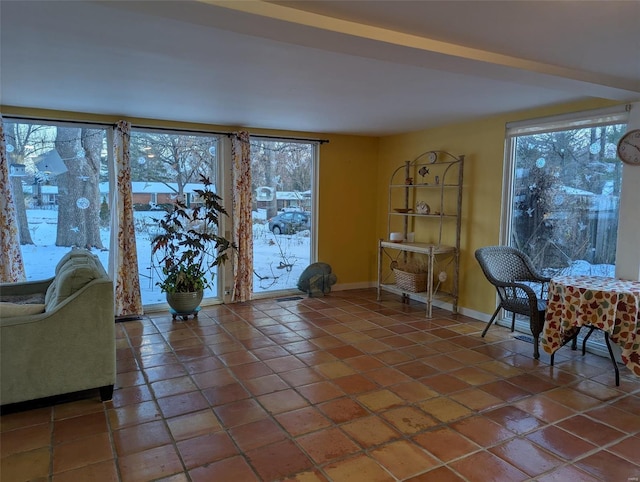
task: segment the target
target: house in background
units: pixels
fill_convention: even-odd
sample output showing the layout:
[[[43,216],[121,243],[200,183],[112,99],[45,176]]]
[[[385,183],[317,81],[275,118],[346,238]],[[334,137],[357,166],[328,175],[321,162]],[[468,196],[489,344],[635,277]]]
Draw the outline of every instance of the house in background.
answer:
[[[176,183],[150,182],[141,182],[133,181],[132,186],[132,199],[135,209],[142,210],[155,209],[164,204],[170,205],[174,203],[178,196],[178,188]],[[269,209],[275,200],[275,210],[280,211],[292,210],[311,211],[311,195],[309,191],[304,192],[288,191],[276,191],[268,187],[256,188],[256,209]],[[32,197],[31,207],[36,208],[54,209],[57,205],[58,189],[57,185],[43,184],[28,185],[23,184],[23,194]],[[198,197],[194,190],[203,188],[201,184],[189,183],[183,186],[183,194],[186,198],[185,202],[189,206],[198,204]],[[109,184],[102,181],[99,185],[101,198],[109,203]]]
[[[57,209],[58,201],[58,186],[36,184],[28,185],[23,184],[23,192],[26,199],[32,198],[30,199],[29,206],[33,208],[44,209]]]
[[[259,209],[263,209],[267,211],[267,217],[272,217],[278,212],[289,210],[311,211],[311,191],[302,192],[292,191],[279,191],[272,187],[266,186],[256,188],[254,197],[255,201],[255,210]]]

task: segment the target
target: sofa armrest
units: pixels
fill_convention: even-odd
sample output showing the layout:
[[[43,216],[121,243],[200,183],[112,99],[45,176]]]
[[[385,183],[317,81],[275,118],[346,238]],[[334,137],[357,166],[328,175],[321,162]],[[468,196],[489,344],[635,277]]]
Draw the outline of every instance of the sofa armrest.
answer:
[[[14,316],[8,316],[0,318],[0,329],[11,327],[11,326],[24,325],[35,323],[40,323],[47,320],[51,316],[51,312],[44,311],[41,313],[24,315]]]
[[[0,384],[0,405],[112,385],[115,381],[116,366],[115,353],[115,332],[113,286],[109,278],[95,279],[77,292],[57,305],[53,311],[32,315],[4,318],[0,322]]]

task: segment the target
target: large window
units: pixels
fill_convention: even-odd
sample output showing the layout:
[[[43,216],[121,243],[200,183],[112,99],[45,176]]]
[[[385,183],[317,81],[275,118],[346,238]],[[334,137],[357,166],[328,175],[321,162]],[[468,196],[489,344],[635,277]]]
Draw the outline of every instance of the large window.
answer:
[[[566,119],[518,124],[508,129],[510,185],[506,205],[508,209],[504,243],[522,250],[530,256],[538,268],[550,275],[561,273],[614,276],[622,165],[616,154],[616,143],[625,131],[625,112],[616,115],[610,113]]]
[[[189,206],[197,204],[198,200],[194,191],[203,187],[199,181],[203,175],[211,180],[215,190],[219,193],[218,173],[219,140],[217,136],[132,128],[130,152],[136,239],[142,303],[147,306],[165,302],[165,295],[157,285],[162,276],[157,257],[151,257],[151,241],[157,233],[157,219],[161,218],[167,210],[173,209],[175,200],[182,199]],[[205,290],[204,298],[220,298],[217,274],[209,289]],[[230,196],[223,196],[223,204],[229,213],[231,209]]]
[[[72,246],[88,248],[99,257],[104,266],[108,267],[110,239],[113,229],[111,222],[109,169],[111,148],[107,145],[110,126],[4,120],[4,126],[12,189],[16,204],[20,242],[28,280],[52,277],[57,262]],[[157,285],[161,275],[157,261],[151,258],[151,239],[155,234],[156,219],[162,217],[178,197],[189,203],[198,203],[193,191],[202,187],[199,183],[200,176],[205,175],[217,186],[218,176],[219,140],[217,136],[133,129],[130,150],[136,241],[142,302],[147,306],[165,302],[165,297]],[[205,292],[205,297],[217,299],[220,295],[216,276],[210,289]]]
[[[254,221],[253,225],[254,249],[254,293],[260,293],[278,290],[294,289],[303,270],[315,260],[314,249],[315,230],[314,205],[314,173],[316,162],[316,143],[267,139],[251,137],[251,163],[254,200],[253,205]]]
[[[110,231],[109,225],[108,194],[108,168],[107,127],[92,125],[19,121],[4,120],[7,157],[10,166],[10,176],[17,212],[19,235],[27,279],[43,279],[53,276],[57,261],[73,246],[86,247],[98,255],[103,265],[107,268]]]
[[[504,202],[503,243],[518,248],[529,255],[538,269],[548,276],[561,274],[615,277],[616,252],[622,167],[616,152],[617,142],[625,131],[627,113],[614,110],[517,123],[508,126],[507,146],[508,150]],[[598,331],[591,339],[589,349],[601,353],[605,350],[602,333]],[[519,329],[528,333],[528,321],[517,317]]]
[[[85,247],[97,254],[106,269],[109,264],[110,237],[115,233],[110,205],[113,180],[109,179],[112,148],[109,144],[111,125],[101,125],[4,119],[4,126],[12,189],[17,208],[19,234],[27,278],[31,280],[53,276],[56,264],[71,247]],[[317,142],[251,138],[251,163],[253,184],[254,290],[256,294],[296,288],[301,273],[315,258],[314,186],[317,152]],[[139,280],[143,305],[147,308],[166,304],[165,296],[157,285],[162,275],[158,260],[151,256],[151,241],[157,233],[157,220],[181,198],[190,206],[199,203],[195,191],[202,188],[201,175],[209,178],[230,215],[232,210],[230,185],[223,186],[225,158],[222,154],[227,145],[224,138],[214,134],[135,128],[131,130],[130,154],[133,204]],[[220,271],[214,278],[210,289],[205,291],[205,300],[219,300],[223,297]],[[231,216],[222,221],[226,233],[231,232]]]

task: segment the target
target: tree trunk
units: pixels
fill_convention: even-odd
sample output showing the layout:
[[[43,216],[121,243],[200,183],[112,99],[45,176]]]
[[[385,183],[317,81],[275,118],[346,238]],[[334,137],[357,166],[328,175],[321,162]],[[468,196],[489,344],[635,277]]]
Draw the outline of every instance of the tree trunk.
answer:
[[[68,171],[57,176],[58,192],[58,224],[56,246],[73,246],[104,249],[100,238],[100,221],[99,217],[100,203],[99,183],[100,161],[100,155],[103,137],[98,130],[58,127],[55,146]]]
[[[277,179],[272,176],[272,171],[274,164],[274,158],[275,154],[272,148],[271,150],[268,151],[268,158],[266,161],[265,175],[266,181],[266,185],[273,188],[273,197],[267,208],[267,219],[270,219],[278,214],[277,195],[278,186],[277,183]]]
[[[28,225],[22,182],[23,177],[11,177],[11,183],[12,193],[16,210],[16,214],[19,234],[19,241],[21,245],[34,244],[32,240]],[[5,125],[8,131],[5,131],[9,137],[13,139],[14,151],[10,156],[7,152],[7,161],[25,165],[25,160],[24,145],[28,139],[28,134],[24,141],[20,137],[16,123],[10,122]]]
[[[11,177],[12,193],[16,209],[17,222],[19,233],[19,240],[21,245],[34,244],[31,237],[28,224],[21,177]]]

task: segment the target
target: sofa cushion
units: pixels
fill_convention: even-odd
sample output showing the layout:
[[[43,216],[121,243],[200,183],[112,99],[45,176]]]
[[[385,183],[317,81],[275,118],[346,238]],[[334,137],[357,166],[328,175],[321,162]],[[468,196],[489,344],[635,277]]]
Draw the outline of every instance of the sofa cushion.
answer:
[[[47,290],[45,298],[46,311],[51,311],[59,304],[93,280],[101,277],[101,273],[96,267],[93,259],[84,257],[77,256],[69,259],[61,266],[52,283]]]
[[[63,256],[59,261],[56,266],[56,267],[54,272],[56,276],[62,268],[71,260],[75,258],[86,260],[92,260],[93,256],[90,251],[84,249],[78,248],[73,248]]]
[[[43,313],[45,310],[45,305],[41,303],[23,303],[0,302],[0,318],[30,315],[34,314]]]

